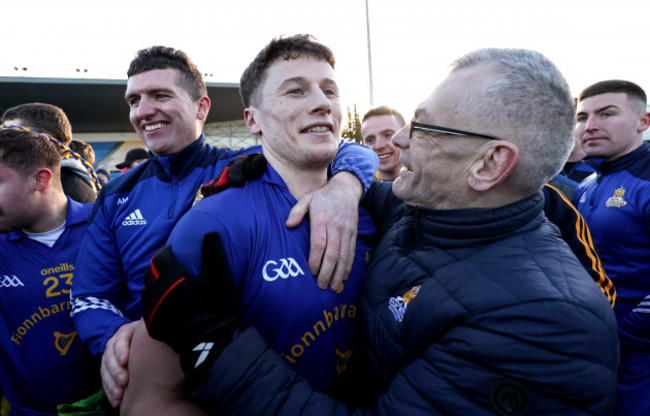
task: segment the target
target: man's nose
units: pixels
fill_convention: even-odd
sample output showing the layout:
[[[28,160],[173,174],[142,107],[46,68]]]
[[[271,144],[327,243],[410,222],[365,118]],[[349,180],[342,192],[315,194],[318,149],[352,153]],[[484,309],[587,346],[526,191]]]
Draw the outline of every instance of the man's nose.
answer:
[[[138,104],[136,111],[136,116],[141,119],[144,119],[154,114],[156,110],[154,103],[150,100],[146,98],[142,98]]]
[[[586,131],[590,131],[595,130],[599,128],[599,124],[597,120],[597,117],[587,117],[586,121],[585,122],[585,129]]]
[[[383,136],[379,136],[376,141],[375,149],[382,149],[386,147],[391,138],[386,138]]]
[[[392,136],[392,143],[397,147],[401,149],[405,149],[409,147],[410,124],[406,124]]]
[[[327,95],[320,89],[316,89],[314,93],[311,95],[313,100],[313,107],[312,111],[317,111],[330,112],[332,107],[331,102]]]

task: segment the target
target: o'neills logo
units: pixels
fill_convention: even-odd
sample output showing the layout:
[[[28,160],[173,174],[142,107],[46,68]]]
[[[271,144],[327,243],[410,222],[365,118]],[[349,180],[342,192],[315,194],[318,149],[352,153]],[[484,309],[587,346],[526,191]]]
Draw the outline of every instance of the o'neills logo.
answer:
[[[69,263],[60,263],[57,267],[53,267],[42,269],[39,273],[44,276],[49,275],[58,274],[63,272],[67,272],[74,271],[75,269],[74,265]]]

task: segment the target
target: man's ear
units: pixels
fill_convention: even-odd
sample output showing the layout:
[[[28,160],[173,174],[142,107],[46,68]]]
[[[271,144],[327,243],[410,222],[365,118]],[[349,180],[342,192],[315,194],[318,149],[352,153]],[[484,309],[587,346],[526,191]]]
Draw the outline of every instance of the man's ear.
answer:
[[[639,120],[639,124],[638,131],[642,132],[646,130],[650,127],[650,113],[646,112],[643,112]]]
[[[52,171],[46,168],[39,168],[33,175],[34,180],[34,184],[35,190],[41,192],[45,190],[50,184],[53,177]]]
[[[485,191],[493,188],[505,180],[516,166],[519,158],[519,153],[518,149],[514,143],[502,140],[491,142],[483,150],[474,162],[470,169],[470,174],[468,178],[468,183],[471,188],[476,191]]]
[[[211,102],[208,96],[202,96],[199,100],[199,105],[197,115],[197,119],[202,121],[206,120],[211,106]]]
[[[244,111],[244,117],[246,125],[250,133],[254,135],[261,135],[262,132],[256,118],[256,109],[253,107],[247,107]]]

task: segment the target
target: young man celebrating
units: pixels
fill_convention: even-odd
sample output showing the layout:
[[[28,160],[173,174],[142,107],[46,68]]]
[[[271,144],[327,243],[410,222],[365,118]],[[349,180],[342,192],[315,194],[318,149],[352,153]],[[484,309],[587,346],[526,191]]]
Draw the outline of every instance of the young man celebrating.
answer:
[[[363,139],[365,145],[372,149],[378,155],[379,161],[379,168],[377,173],[380,179],[386,181],[392,181],[398,176],[402,165],[399,159],[401,151],[398,147],[394,146],[391,139],[396,132],[405,125],[404,117],[397,111],[387,106],[381,106],[369,110],[363,117],[361,131]]]
[[[75,202],[64,194],[60,178],[61,160],[56,146],[43,136],[33,132],[2,128],[0,135],[0,384],[12,408],[11,415],[57,415],[57,404],[74,402],[97,391],[100,387],[98,362],[82,344],[74,328],[70,313],[69,292],[75,274],[76,258],[93,204]]]
[[[130,108],[130,121],[138,135],[152,154],[152,158],[107,184],[100,194],[79,255],[77,278],[72,289],[73,315],[80,336],[95,354],[102,354],[102,379],[108,396],[114,406],[118,405],[128,378],[127,366],[132,336],[141,316],[142,276],[152,256],[163,246],[176,222],[192,205],[202,184],[212,180],[230,160],[247,153],[258,151],[259,147],[237,151],[209,146],[204,140],[201,132],[210,108],[210,101],[200,71],[183,51],[157,46],[139,51],[129,68],[125,98]],[[332,164],[333,177],[325,187],[303,196],[291,213],[287,224],[292,227],[298,224],[308,208],[310,221],[314,228],[309,266],[319,277],[319,283],[325,287],[332,277],[332,288],[338,289],[352,267],[358,205],[362,190],[367,188],[376,170],[376,156],[363,146],[345,142],[340,148]]]
[[[576,206],[589,225],[595,246],[616,289],[617,301],[614,309],[617,317],[621,347],[621,363],[619,367],[619,415],[650,415],[650,308],[650,223],[650,148],[643,141],[643,133],[650,125],[650,115],[647,111],[647,98],[643,89],[632,82],[619,80],[608,80],[591,85],[580,93],[576,115],[576,135],[598,174],[588,178],[578,187],[575,197]]]

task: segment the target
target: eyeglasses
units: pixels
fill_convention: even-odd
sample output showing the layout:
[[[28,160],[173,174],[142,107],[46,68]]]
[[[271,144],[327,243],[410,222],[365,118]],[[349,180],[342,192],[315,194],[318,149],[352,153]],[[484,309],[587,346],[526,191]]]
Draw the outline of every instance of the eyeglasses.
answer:
[[[419,130],[443,134],[452,135],[467,135],[479,137],[488,139],[493,140],[503,140],[494,136],[478,133],[456,129],[426,124],[414,122],[410,123],[409,139],[412,138],[413,132],[415,130]]]

